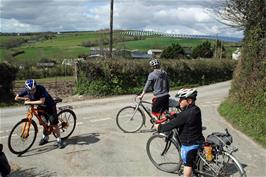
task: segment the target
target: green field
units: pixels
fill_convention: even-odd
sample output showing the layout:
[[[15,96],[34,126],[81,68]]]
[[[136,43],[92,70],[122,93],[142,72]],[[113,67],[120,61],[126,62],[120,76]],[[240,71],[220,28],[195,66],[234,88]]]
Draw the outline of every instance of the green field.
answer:
[[[53,34],[53,37],[48,39],[40,38],[36,39],[38,35],[22,36],[0,36],[0,41],[4,42],[15,39],[21,38],[28,39],[28,42],[21,45],[21,46],[9,49],[0,48],[0,62],[5,60],[9,60],[26,63],[33,64],[44,58],[58,61],[59,62],[66,58],[75,58],[81,55],[88,55],[90,51],[89,47],[82,46],[83,42],[87,42],[89,41],[93,42],[98,41],[108,41],[109,34],[105,32],[75,32],[71,33]],[[146,51],[150,49],[164,49],[174,43],[178,42],[182,47],[186,47],[193,48],[200,44],[206,40],[200,39],[179,39],[175,38],[153,37],[142,37],[142,40],[132,40],[121,42],[114,42],[113,46],[115,48]],[[224,45],[230,47],[226,47],[227,52],[229,56],[232,51],[236,48],[230,46],[234,43],[224,43]],[[114,35],[114,39],[122,38],[121,34],[115,31]],[[20,51],[24,51],[24,53],[17,55],[13,58],[11,56],[15,53]],[[216,43],[213,39],[212,44]],[[102,47],[108,47],[107,45]]]
[[[204,41],[205,40],[197,39],[185,39],[167,38],[160,37],[158,38],[147,38],[143,40],[131,41],[120,43],[115,45],[115,47],[119,48],[123,48],[124,47],[127,49],[133,50],[136,49],[144,51],[146,51],[150,49],[163,49],[169,46],[173,43],[177,43],[177,42],[183,47],[195,47]]]

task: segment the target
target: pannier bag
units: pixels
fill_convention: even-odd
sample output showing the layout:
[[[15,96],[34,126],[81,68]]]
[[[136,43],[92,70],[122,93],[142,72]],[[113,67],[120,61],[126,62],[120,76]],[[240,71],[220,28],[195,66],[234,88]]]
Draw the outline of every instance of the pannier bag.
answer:
[[[230,145],[233,141],[233,139],[231,135],[226,133],[216,132],[215,132],[211,134],[207,136],[207,137],[206,141],[211,144],[215,145],[220,146]]]

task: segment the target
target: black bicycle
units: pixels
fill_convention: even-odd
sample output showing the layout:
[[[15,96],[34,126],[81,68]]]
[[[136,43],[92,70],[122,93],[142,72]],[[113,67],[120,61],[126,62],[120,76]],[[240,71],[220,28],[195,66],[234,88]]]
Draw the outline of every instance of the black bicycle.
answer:
[[[226,133],[213,133],[207,137],[206,141],[211,145],[212,149],[210,158],[206,156],[206,152],[203,144],[197,152],[197,157],[194,163],[193,174],[200,177],[204,176],[217,177],[230,177],[234,176],[239,177],[245,177],[246,174],[240,162],[231,154],[237,151],[237,148],[231,146],[232,138],[227,129],[226,128]],[[146,150],[149,158],[155,167],[163,171],[171,173],[182,173],[181,146],[177,130],[175,129],[171,131],[166,133],[154,133],[149,139],[146,145]]]
[[[137,99],[137,95],[134,99],[135,105],[131,106],[126,106],[119,110],[116,116],[116,123],[117,125],[123,132],[128,133],[133,133],[139,131],[144,125],[146,128],[146,115],[148,116],[151,124],[152,124],[151,129],[153,128],[155,122],[163,116],[159,116],[157,119],[153,117],[151,112],[151,108],[150,108],[152,103],[147,101]],[[173,111],[177,111],[178,103],[173,99],[169,99],[169,110]]]

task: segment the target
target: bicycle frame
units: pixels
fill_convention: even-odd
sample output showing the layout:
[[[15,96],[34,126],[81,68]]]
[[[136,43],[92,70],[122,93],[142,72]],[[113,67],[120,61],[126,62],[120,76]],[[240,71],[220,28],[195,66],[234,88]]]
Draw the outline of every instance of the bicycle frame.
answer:
[[[51,129],[48,127],[51,127],[47,125],[42,119],[39,115],[38,113],[43,113],[44,115],[47,114],[44,110],[41,110],[37,108],[35,108],[35,105],[29,105],[28,110],[26,114],[26,117],[29,121],[25,123],[25,124],[22,130],[22,135],[25,139],[29,134],[29,132],[30,126],[33,120],[32,120],[34,115],[38,120],[40,125],[42,125],[49,135],[51,133]]]
[[[138,110],[142,111],[143,112],[144,112],[144,110],[149,117],[151,121],[152,119],[153,124],[152,122],[153,125],[155,120],[154,116],[152,116],[151,109],[145,106],[144,104],[147,104],[152,105],[152,103],[147,101],[141,100],[137,101],[137,97],[135,97],[136,108],[134,114],[133,112],[132,119],[137,111]],[[145,119],[144,126],[146,126],[146,116]],[[160,119],[162,114],[161,113],[159,117],[156,118],[159,119]]]

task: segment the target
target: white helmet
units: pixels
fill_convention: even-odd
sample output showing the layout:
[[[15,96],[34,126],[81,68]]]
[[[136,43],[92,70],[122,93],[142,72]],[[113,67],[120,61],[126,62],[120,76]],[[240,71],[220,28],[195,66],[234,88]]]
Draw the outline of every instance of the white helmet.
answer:
[[[150,66],[152,66],[154,68],[159,68],[160,66],[160,61],[157,59],[153,59],[149,62]]]
[[[193,88],[185,89],[183,88],[179,90],[175,97],[180,98],[191,98],[195,100],[196,100],[197,94],[197,90],[195,89],[191,89]]]

